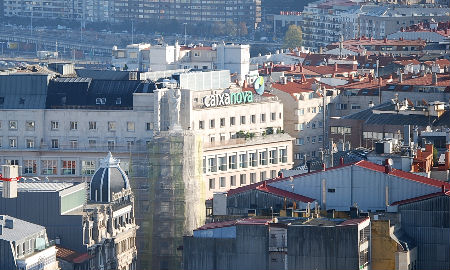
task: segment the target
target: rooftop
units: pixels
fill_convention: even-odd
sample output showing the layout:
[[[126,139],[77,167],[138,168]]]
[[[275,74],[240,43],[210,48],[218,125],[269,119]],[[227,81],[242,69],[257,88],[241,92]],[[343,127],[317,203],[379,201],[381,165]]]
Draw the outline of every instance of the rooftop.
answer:
[[[0,215],[0,225],[2,228],[0,235],[0,239],[11,242],[14,241],[19,241],[25,239],[31,235],[39,233],[46,229],[42,226],[38,225],[19,219],[10,216],[4,215]],[[12,228],[6,225],[9,222],[6,220],[12,220]]]
[[[18,182],[18,192],[56,192],[61,191],[70,187],[74,186],[74,184],[73,183],[69,183],[47,182]],[[4,183],[0,182],[0,190],[4,189],[3,188],[3,184]]]

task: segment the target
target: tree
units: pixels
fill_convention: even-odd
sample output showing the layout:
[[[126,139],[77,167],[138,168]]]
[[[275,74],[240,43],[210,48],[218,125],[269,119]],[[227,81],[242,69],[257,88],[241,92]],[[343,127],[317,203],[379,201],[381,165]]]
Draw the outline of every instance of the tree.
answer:
[[[283,47],[292,49],[298,47],[300,47],[302,43],[302,31],[300,27],[295,25],[290,25],[288,29],[285,34]]]
[[[239,32],[240,36],[247,36],[248,34],[248,29],[245,22],[241,22],[239,25]]]

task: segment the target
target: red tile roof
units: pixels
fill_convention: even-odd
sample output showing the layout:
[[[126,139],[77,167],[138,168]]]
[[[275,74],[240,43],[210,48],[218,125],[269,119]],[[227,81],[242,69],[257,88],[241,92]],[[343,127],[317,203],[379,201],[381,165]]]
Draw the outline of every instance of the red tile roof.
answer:
[[[394,61],[394,63],[404,66],[411,64],[416,65],[420,65],[420,62],[416,59],[412,59],[410,60],[406,60]]]
[[[392,175],[401,178],[417,182],[424,184],[441,188],[443,186],[448,189],[450,189],[450,185],[449,183],[438,180],[437,180],[412,173],[399,170],[393,168],[391,172],[389,172],[389,175]],[[368,161],[363,160],[355,163],[353,164],[355,165],[364,168],[376,171],[385,173],[385,167]]]
[[[360,81],[356,81],[350,82],[348,84],[340,86],[338,86],[338,88],[343,90],[352,89],[365,89],[378,88],[379,84],[377,79],[374,79],[370,80],[370,79],[366,77],[362,77],[361,79],[360,77]],[[382,87],[386,85],[386,80],[381,80],[381,84],[380,86]]]
[[[405,76],[403,77],[403,81],[402,83],[398,82],[398,78],[397,77],[396,83],[391,83],[389,84],[407,85],[430,86],[434,84],[432,82],[433,78],[433,74],[427,74],[424,76],[416,75],[415,79],[411,76],[407,77]],[[436,86],[450,86],[450,74],[437,74],[437,82]]]
[[[321,75],[343,74],[345,73],[356,72],[356,69],[352,69],[354,68],[346,65],[337,65],[337,69],[334,65],[327,65],[325,66],[304,66],[304,69],[309,70],[315,73],[317,73]]]
[[[402,39],[404,40],[396,39],[376,39],[366,38],[362,37],[362,38],[347,40],[343,42],[343,44],[344,48],[348,46],[424,46],[426,45],[426,41],[417,39],[418,40],[410,40]],[[332,47],[339,46],[339,42],[336,42],[332,44],[327,46],[328,48],[328,46]]]
[[[93,256],[88,253],[79,253],[75,251],[59,246],[57,246],[57,255],[56,253],[57,258],[61,259],[68,262],[75,263],[81,263],[93,257]]]
[[[229,221],[216,222],[212,223],[208,223],[196,229],[197,230],[206,230],[219,228],[235,226],[236,225],[267,225],[271,219],[264,219],[248,218],[244,218],[246,219],[241,219]]]
[[[444,192],[440,191],[442,192],[438,192],[412,198],[395,202],[391,204],[392,206],[396,205],[400,205],[407,204],[423,200],[440,196],[450,196],[450,192],[448,191]]]
[[[314,79],[306,79],[306,82],[302,82],[298,80],[291,82],[288,81],[286,84],[278,83],[274,83],[273,82],[272,87],[284,92],[291,94],[298,93],[306,93],[313,92],[312,85],[318,82]]]
[[[426,61],[423,63],[429,66],[433,66],[431,65],[437,64],[442,68],[446,66],[450,66],[450,60],[446,59],[437,59],[433,61]]]

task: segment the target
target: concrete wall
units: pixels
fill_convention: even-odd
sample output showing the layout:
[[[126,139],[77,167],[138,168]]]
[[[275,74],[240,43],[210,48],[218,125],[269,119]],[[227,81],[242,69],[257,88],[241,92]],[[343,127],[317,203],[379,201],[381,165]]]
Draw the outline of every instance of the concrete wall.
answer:
[[[308,269],[306,270],[317,269],[325,270],[328,269],[347,269],[345,270],[359,269],[358,234],[358,226],[329,227],[313,226],[288,226],[288,269],[297,270]]]
[[[372,270],[395,270],[395,254],[398,250],[397,243],[391,238],[389,234],[390,226],[390,220],[373,220],[371,224],[372,236],[372,257],[371,261],[372,265]]]

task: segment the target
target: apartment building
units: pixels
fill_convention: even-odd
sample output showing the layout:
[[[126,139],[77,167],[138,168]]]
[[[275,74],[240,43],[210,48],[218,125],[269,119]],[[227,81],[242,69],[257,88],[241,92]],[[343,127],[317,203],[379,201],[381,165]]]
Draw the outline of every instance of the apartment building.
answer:
[[[56,252],[57,252],[54,241],[49,241],[47,235],[45,227],[6,215],[0,215],[0,253],[1,257],[0,264],[0,269],[16,269],[59,270],[58,263],[56,259]]]
[[[153,20],[176,20],[180,22],[195,23],[203,22],[208,23],[220,22],[218,23],[233,22],[237,24],[244,22],[249,29],[255,29],[261,21],[261,0],[209,1],[186,2],[180,1],[168,2],[160,0],[147,3],[143,3],[137,0],[118,0],[114,1],[96,0],[74,0],[68,1],[56,0],[46,1],[40,0],[31,2],[27,2],[19,0],[4,1],[4,16],[11,16],[76,20],[84,22],[115,22],[113,23],[126,22],[133,20],[143,22],[149,22]]]
[[[331,43],[360,37],[371,37],[375,39],[382,39],[389,35],[407,27],[421,22],[426,23],[434,21],[447,21],[449,14],[448,9],[436,7],[418,7],[404,6],[394,7],[386,5],[362,4],[345,0],[333,1],[322,0],[308,4],[302,13],[302,21],[300,22],[303,32],[303,45],[309,49],[317,51]]]
[[[286,132],[295,138],[293,149],[294,149],[294,161],[295,165],[301,164],[305,159],[318,158],[320,149],[328,148],[326,127],[329,113],[323,111],[324,105],[326,109],[336,96],[336,93],[331,86],[324,84],[313,78],[307,79],[303,76],[301,80],[285,79],[278,83],[273,83],[271,88],[273,94],[279,98],[283,103],[284,111],[284,128]],[[325,96],[322,95],[325,91]]]
[[[162,44],[153,45],[147,44],[131,44],[122,49],[113,46],[112,60],[112,64],[116,69],[123,70],[123,69],[137,71],[160,71],[180,69],[209,70],[228,70],[232,73],[237,73],[239,80],[243,81],[250,70],[250,45],[228,43],[214,44],[211,46],[203,46],[203,44],[193,45],[186,45],[180,46],[177,41],[174,45]]]
[[[375,39],[382,39],[389,35],[413,25],[420,23],[429,23],[433,21],[438,22],[443,22],[448,21],[448,17],[450,13],[449,9],[438,7],[428,7],[406,6],[395,7],[381,6],[379,8],[370,10],[363,14],[361,14],[358,22],[359,28],[359,36],[371,37]]]

